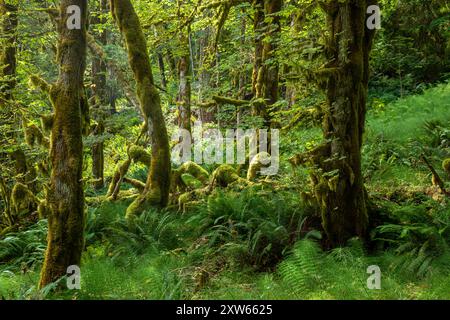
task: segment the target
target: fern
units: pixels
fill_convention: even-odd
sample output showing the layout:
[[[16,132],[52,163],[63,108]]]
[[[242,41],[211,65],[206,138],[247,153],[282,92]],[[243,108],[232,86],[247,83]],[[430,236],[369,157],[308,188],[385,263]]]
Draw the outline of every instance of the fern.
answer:
[[[427,203],[423,205],[415,206],[409,205],[395,211],[391,214],[398,219],[398,223],[393,223],[382,225],[376,228],[374,232],[373,240],[383,241],[390,244],[398,258],[391,266],[400,272],[406,271],[414,274],[419,277],[425,277],[431,270],[432,262],[437,258],[448,252],[450,220],[450,215],[448,209],[435,208],[427,212],[426,207]]]
[[[255,187],[250,187],[239,193],[230,192],[226,193],[218,191],[209,197],[207,202],[188,218],[187,224],[197,226],[193,233],[198,233],[196,237],[208,239],[209,248],[220,248],[220,252],[228,258],[233,265],[236,261],[239,266],[251,266],[259,270],[267,270],[275,267],[282,258],[285,251],[290,249],[294,243],[306,233],[303,227],[307,218],[305,209],[297,197],[288,192],[275,193]],[[239,248],[239,250],[231,250],[230,247]],[[245,247],[245,253],[241,251]]]
[[[283,280],[289,287],[295,295],[300,296],[308,292],[316,284],[320,274],[320,262],[322,258],[322,253],[317,243],[314,241],[307,239],[298,241],[292,251],[292,254],[278,266],[278,272],[281,276]]]
[[[9,268],[16,269],[32,269],[37,265],[42,263],[46,247],[47,225],[47,220],[42,220],[31,226],[26,230],[7,234],[5,238],[0,241],[0,264],[4,263],[8,263]]]

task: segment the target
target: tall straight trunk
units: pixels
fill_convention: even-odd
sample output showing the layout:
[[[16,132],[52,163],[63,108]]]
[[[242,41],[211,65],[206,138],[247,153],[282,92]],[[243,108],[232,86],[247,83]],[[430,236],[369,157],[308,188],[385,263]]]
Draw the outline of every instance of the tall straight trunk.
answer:
[[[7,101],[12,100],[12,90],[14,89],[16,82],[15,78],[16,74],[16,33],[18,24],[17,13],[17,7],[11,3],[13,1],[0,0],[0,32],[2,36],[0,39],[0,96],[0,106],[5,105]]]
[[[98,190],[104,187],[104,144],[103,140],[98,142],[95,142],[92,146],[91,152],[92,156],[92,172],[94,180],[93,187]],[[93,133],[94,136],[99,136],[104,134],[105,130],[103,118],[102,120],[98,120],[98,122],[95,126]]]
[[[178,126],[191,132],[191,76],[190,55],[190,51],[189,42],[187,37],[183,35],[180,40],[182,44],[184,54],[180,58],[178,64],[179,85],[177,101],[178,111]]]
[[[256,36],[255,49],[255,57],[253,75],[253,89],[256,100],[253,106],[253,114],[263,117],[266,126],[270,126],[270,117],[268,113],[267,107],[272,105],[278,101],[278,87],[279,67],[275,58],[275,54],[277,47],[276,43],[278,40],[281,29],[280,20],[278,15],[282,7],[282,0],[255,0],[255,16],[254,20],[255,26],[255,32],[264,32]]]
[[[83,78],[85,69],[86,49],[87,0],[60,0],[60,14],[58,28],[59,35],[57,60],[59,65],[59,76],[57,81],[50,90],[50,96],[54,109],[54,121],[52,129],[50,157],[52,168],[50,187],[47,198],[49,212],[48,219],[48,239],[45,259],[41,273],[40,284],[41,288],[65,275],[69,266],[74,265],[80,265],[82,252],[84,244],[83,235],[85,222],[83,184],[82,179],[83,147],[82,140],[82,114]],[[77,5],[81,10],[81,29],[70,29],[65,25],[68,18],[67,7]]]
[[[330,62],[327,67],[318,72],[319,83],[323,83],[327,98],[327,106],[323,123],[324,138],[327,142],[315,151],[314,161],[323,172],[317,171],[312,175],[312,179],[315,184],[315,194],[321,207],[323,226],[331,246],[343,245],[350,238],[356,236],[365,238],[368,223],[367,198],[361,171],[361,150],[366,114],[366,104],[369,74],[369,57],[373,40],[374,32],[366,28],[366,13],[367,7],[373,1],[359,0],[345,0],[321,5],[327,15],[329,38],[326,53]]]
[[[159,46],[156,50],[157,61],[160,74],[161,87],[164,89],[167,89],[167,80],[165,71],[165,65],[163,53],[163,48]],[[154,28],[154,34],[157,39],[158,35],[158,29],[155,25]]]
[[[167,48],[166,51],[166,58],[168,63],[170,74],[171,75],[170,79],[175,80],[178,78],[177,68],[176,65],[176,61],[172,51],[170,48]]]
[[[158,62],[158,66],[160,71],[161,79],[161,85],[163,89],[166,89],[167,87],[167,81],[165,73],[165,65],[163,56],[160,51],[159,53],[158,51],[157,56]]]
[[[255,97],[257,89],[256,89],[258,77],[259,70],[262,64],[262,58],[263,44],[262,40],[263,36],[264,18],[264,0],[254,0],[252,5],[254,10],[253,24],[254,34],[254,57],[252,77],[252,92]],[[254,113],[257,113],[257,110],[254,110]]]
[[[2,114],[2,120],[11,130],[6,130],[0,134],[0,143],[4,143],[8,144],[11,140],[16,141],[16,133],[14,129],[16,123],[21,121],[19,113],[15,112],[15,108],[9,105],[13,98],[13,91],[16,85],[16,58],[17,46],[16,35],[18,23],[17,14],[17,7],[13,5],[13,1],[0,0],[0,110]],[[0,155],[0,161],[4,161],[5,155]]]
[[[136,81],[137,93],[144,117],[152,142],[152,155],[151,164],[145,188],[143,192],[130,206],[127,210],[127,217],[131,217],[143,210],[144,207],[148,205],[165,207],[167,205],[169,196],[171,166],[168,136],[160,102],[159,92],[155,86],[145,38],[137,15],[130,0],[111,0],[111,11],[114,18],[126,43],[130,65]]]
[[[240,69],[238,77],[238,92],[237,99],[244,100],[246,95],[246,81],[247,77],[246,66],[247,61],[242,58],[240,66]],[[245,54],[246,32],[247,24],[246,18],[242,10],[241,25],[241,37],[240,39],[241,51],[240,53],[243,58]],[[241,120],[242,113],[241,108],[237,106],[236,109],[236,126],[239,127]]]
[[[95,85],[94,92],[98,97],[102,105],[108,103],[108,91],[106,85],[107,69],[107,65],[101,56],[93,55],[92,58],[92,76],[93,84]],[[97,32],[93,34],[95,40],[103,46],[107,45],[107,30],[102,30],[101,32]],[[99,0],[98,9],[100,14],[102,15],[107,12],[107,0]],[[99,24],[106,23],[105,19],[101,16],[100,17],[93,16],[91,20],[91,24]]]
[[[267,40],[264,40],[262,52],[262,65],[258,74],[258,82],[261,86],[257,86],[257,95],[261,96],[266,100],[266,104],[270,106],[277,102],[278,98],[278,79],[279,67],[276,61],[275,53],[277,48],[277,43],[281,31],[281,27],[279,14],[282,7],[282,0],[265,0],[264,9],[267,20],[268,16],[270,22],[267,27],[266,36]],[[258,92],[259,88],[262,92]]]
[[[109,92],[108,91],[106,78],[107,74],[107,64],[100,56],[92,56],[92,79],[94,86],[94,93],[98,99],[96,106],[99,110],[96,115],[94,111],[94,120],[98,121],[93,131],[93,135],[98,136],[104,134],[104,116],[101,108],[109,102],[108,96]],[[94,189],[100,189],[104,187],[104,144],[102,140],[94,143],[91,149],[92,159],[92,172],[94,180],[93,185]],[[105,19],[101,17],[107,10],[107,0],[100,0],[98,6],[100,17],[93,17],[92,22],[94,24],[98,24],[105,23]],[[99,43],[103,45],[107,45],[107,31],[104,30],[100,33],[93,34],[94,36]]]
[[[212,81],[212,75],[213,63],[208,61],[208,53],[211,40],[212,31],[212,27],[208,25],[202,33],[198,42],[199,46],[199,54],[198,79],[199,83],[197,97],[198,95],[198,101],[202,102],[204,100],[205,92],[205,88],[213,86]],[[215,111],[211,108],[200,108],[198,111],[198,116],[200,120],[205,123],[210,123],[215,121],[216,115]]]

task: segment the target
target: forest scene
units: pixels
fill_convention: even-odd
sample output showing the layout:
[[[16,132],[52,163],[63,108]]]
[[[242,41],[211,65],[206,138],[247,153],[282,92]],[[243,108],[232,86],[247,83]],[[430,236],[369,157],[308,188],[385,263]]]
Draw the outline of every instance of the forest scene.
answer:
[[[450,300],[450,0],[0,0],[0,300]]]

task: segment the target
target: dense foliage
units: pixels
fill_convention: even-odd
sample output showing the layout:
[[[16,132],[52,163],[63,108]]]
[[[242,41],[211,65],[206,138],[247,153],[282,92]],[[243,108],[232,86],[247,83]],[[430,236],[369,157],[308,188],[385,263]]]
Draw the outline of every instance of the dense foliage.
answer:
[[[58,21],[60,1],[37,0],[0,2],[0,299],[442,299],[450,299],[450,6],[447,0],[381,0],[382,30],[363,33],[358,50],[344,46],[339,30],[349,31],[338,10],[326,1],[298,0],[177,0],[89,1],[87,33],[76,42],[88,55],[76,57],[87,70],[71,83],[63,81],[74,70],[63,57],[74,43],[66,39]],[[199,120],[205,129],[217,129],[225,135],[227,129],[279,129],[280,166],[277,175],[262,176],[247,156],[244,164],[225,165],[210,163],[199,165],[169,161],[168,147],[173,148],[179,142],[171,138],[179,127],[193,133]],[[66,276],[42,278],[52,262],[47,235],[67,232],[59,220],[85,227],[75,242],[84,243],[81,255],[81,290],[65,289]],[[80,196],[78,217],[72,208],[54,206],[57,193]],[[367,289],[368,266],[378,265],[382,272],[382,290]],[[80,179],[68,179],[65,173],[77,173],[61,164],[74,162],[77,154]],[[62,144],[74,145],[79,138],[80,151],[58,152]],[[351,149],[334,142],[347,138],[358,147]],[[354,121],[347,106],[358,108],[359,120]],[[356,12],[354,0],[347,0],[333,6],[349,6]],[[54,244],[64,253],[73,248],[64,242]],[[337,207],[347,212],[359,211],[340,220]],[[68,194],[57,182],[73,181]],[[69,219],[55,219],[57,211],[68,212]],[[75,132],[74,136],[57,135],[68,127]],[[68,85],[66,100],[57,95]],[[361,58],[356,54],[367,55],[367,66]],[[355,29],[352,38],[362,36]],[[348,69],[346,58],[354,64]],[[347,160],[357,154],[356,161]]]

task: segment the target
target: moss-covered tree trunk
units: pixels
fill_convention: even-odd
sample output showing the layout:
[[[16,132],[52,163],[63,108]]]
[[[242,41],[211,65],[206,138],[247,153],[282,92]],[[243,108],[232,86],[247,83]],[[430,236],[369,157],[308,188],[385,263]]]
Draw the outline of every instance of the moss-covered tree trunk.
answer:
[[[279,67],[275,55],[281,29],[280,19],[279,14],[282,7],[282,0],[265,0],[264,5],[265,18],[267,22],[266,30],[265,34],[266,38],[263,42],[262,53],[262,64],[258,72],[257,89],[256,87],[257,96],[264,98],[269,106],[274,104],[278,99],[278,77]]]
[[[252,92],[255,97],[256,95],[256,89],[258,78],[258,73],[260,68],[262,64],[262,60],[263,42],[262,43],[264,24],[264,0],[253,0],[252,4],[254,12],[253,20],[254,44],[253,70],[252,73]]]
[[[51,136],[51,145],[50,156],[52,167],[50,186],[47,199],[49,209],[48,224],[48,241],[45,259],[42,269],[40,283],[41,288],[66,274],[69,265],[80,265],[82,249],[84,244],[83,234],[85,220],[84,209],[84,199],[82,177],[83,148],[82,141],[82,115],[83,77],[85,68],[86,50],[86,34],[87,0],[60,0],[60,14],[58,26],[59,35],[58,50],[59,77],[56,83],[51,87],[50,94],[55,113]],[[66,21],[71,15],[67,13],[67,7],[77,5],[81,10],[81,29],[67,29]]]
[[[131,217],[141,211],[147,206],[166,206],[169,198],[171,164],[170,160],[169,141],[160,101],[159,92],[155,86],[145,38],[141,28],[140,22],[130,0],[111,0],[111,11],[114,18],[126,43],[130,65],[136,81],[137,93],[144,118],[148,127],[149,134],[152,140],[152,148],[151,165],[144,191],[130,206],[127,210],[127,217]]]
[[[16,71],[16,33],[18,24],[17,13],[17,8],[12,1],[0,0],[0,79],[0,106],[2,106],[12,98],[12,90],[14,89],[16,81],[15,79]]]
[[[279,14],[282,7],[282,0],[254,0],[255,14],[254,20],[256,37],[255,46],[255,56],[253,74],[253,87],[254,95],[257,100],[253,105],[253,114],[260,116],[265,120],[265,125],[270,127],[270,117],[267,110],[267,106],[270,106],[277,102],[279,89],[278,82],[279,67],[275,58],[275,54],[277,47],[277,43],[281,29],[280,19]]]
[[[104,113],[101,108],[109,103],[106,77],[107,75],[107,65],[101,56],[93,56],[91,69],[92,71],[92,80],[94,87],[93,93],[97,97],[96,110],[93,110],[93,117],[97,122],[93,131],[93,136],[101,136],[104,132]],[[91,150],[92,158],[92,172],[94,180],[93,185],[94,189],[100,189],[104,187],[104,144],[102,140],[94,143]],[[107,0],[100,0],[98,4],[99,16],[93,16],[92,23],[97,24],[102,24],[106,22],[102,15],[107,11]],[[107,44],[107,30],[103,30],[100,32],[93,35],[100,44],[105,45]]]
[[[92,172],[94,180],[93,187],[98,190],[104,187],[104,141],[98,141],[93,144],[91,149],[92,159]],[[93,136],[100,136],[105,133],[105,128],[103,123],[103,119],[98,119],[93,132]]]
[[[327,98],[327,106],[323,122],[324,137],[327,142],[316,150],[312,161],[321,169],[311,176],[315,187],[315,194],[321,207],[323,227],[327,235],[331,246],[343,245],[350,238],[356,236],[365,237],[368,223],[367,200],[361,169],[361,150],[365,121],[369,71],[369,56],[372,44],[374,32],[366,28],[366,10],[371,1],[359,0],[348,0],[322,3],[322,7],[327,14],[329,38],[327,41],[326,52],[329,62],[326,67],[318,72],[318,80],[323,84]]]
[[[190,55],[190,51],[188,37],[183,34],[180,38],[181,45],[182,45],[184,54],[180,58],[178,64],[179,85],[177,101],[178,109],[178,126],[191,132],[191,78]]]

